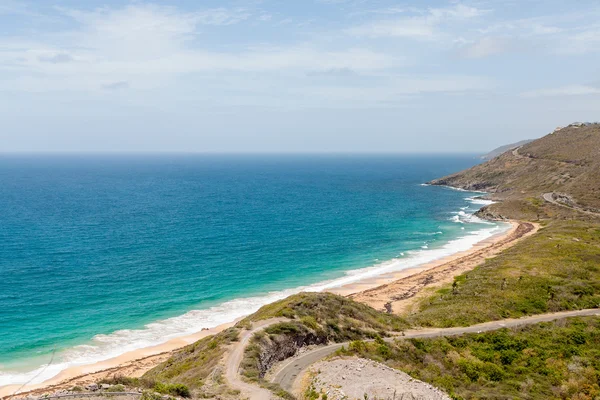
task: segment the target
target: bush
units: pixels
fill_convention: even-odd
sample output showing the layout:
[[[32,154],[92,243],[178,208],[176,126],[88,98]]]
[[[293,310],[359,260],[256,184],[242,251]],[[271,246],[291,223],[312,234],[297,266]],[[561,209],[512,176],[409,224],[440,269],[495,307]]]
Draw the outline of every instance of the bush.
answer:
[[[419,311],[407,317],[414,325],[443,327],[458,326],[467,326],[488,321],[519,317],[541,313],[597,307],[600,302],[600,238],[596,224],[578,221],[554,221],[534,235],[524,239],[495,257],[487,260],[480,266],[456,278],[460,288],[456,294],[449,293],[452,288],[450,283],[431,296],[425,297],[419,304]]]
[[[400,340],[393,342],[352,342],[348,348],[338,351],[339,355],[356,355],[372,359],[406,372],[416,379],[422,380],[447,391],[453,399],[500,399],[525,398],[529,400],[564,399],[600,399],[600,320],[596,317],[582,317],[476,334],[467,334],[456,337]]]
[[[123,385],[120,384],[112,386],[105,390],[107,392],[123,392],[125,391],[125,387]]]
[[[155,391],[159,393],[182,397],[189,398],[191,397],[191,393],[189,389],[186,385],[180,384],[174,384],[156,383],[154,389]]]
[[[145,386],[144,381],[137,378],[132,378],[120,374],[105,378],[99,381],[100,384],[121,385],[128,387]],[[152,387],[154,383],[153,382],[147,387]]]

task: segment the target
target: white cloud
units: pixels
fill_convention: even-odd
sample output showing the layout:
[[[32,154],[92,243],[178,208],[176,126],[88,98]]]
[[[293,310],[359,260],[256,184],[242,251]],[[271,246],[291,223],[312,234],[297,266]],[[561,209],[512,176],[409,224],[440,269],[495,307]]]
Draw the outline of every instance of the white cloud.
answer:
[[[478,17],[487,12],[473,7],[457,4],[453,6],[444,8],[433,8],[422,11],[418,10],[417,15],[393,19],[382,20],[371,22],[348,29],[347,33],[357,36],[364,36],[373,38],[384,37],[402,37],[424,39],[434,38],[440,34],[439,27],[444,24],[449,23],[454,23]]]
[[[502,53],[510,48],[510,43],[506,38],[488,37],[484,37],[472,43],[468,43],[459,49],[459,54],[467,58],[482,58]]]
[[[275,71],[282,73],[304,75],[306,71],[349,70],[360,72],[378,71],[402,65],[403,60],[396,56],[362,48],[346,48],[336,49],[320,48],[309,43],[284,46],[258,46],[229,51],[218,51],[201,48],[203,25],[237,23],[248,16],[241,10],[229,10],[222,9],[199,12],[181,12],[174,8],[138,4],[119,9],[104,8],[89,12],[69,9],[61,11],[75,20],[79,26],[74,30],[45,35],[38,41],[10,38],[0,39],[0,69],[17,75],[0,77],[0,89],[37,92],[44,91],[101,90],[109,82],[128,82],[127,87],[138,89],[155,88],[170,84],[173,80],[185,74],[217,72],[222,71],[269,73]]]
[[[598,87],[587,85],[569,85],[566,86],[555,88],[533,90],[522,93],[521,96],[527,98],[546,97],[569,96],[594,95],[600,94],[600,88]]]
[[[556,49],[557,54],[570,55],[577,55],[600,52],[600,25],[596,25],[579,29],[575,32],[569,34],[563,37]]]

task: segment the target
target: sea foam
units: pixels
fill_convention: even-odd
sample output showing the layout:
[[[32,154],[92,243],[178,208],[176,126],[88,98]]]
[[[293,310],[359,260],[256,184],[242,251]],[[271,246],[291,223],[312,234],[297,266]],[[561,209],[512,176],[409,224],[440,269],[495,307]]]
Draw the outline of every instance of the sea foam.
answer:
[[[343,277],[306,286],[268,293],[264,295],[231,300],[207,309],[193,310],[179,316],[147,324],[143,329],[128,329],[116,331],[107,335],[97,335],[87,344],[73,347],[56,355],[60,361],[51,365],[44,365],[26,372],[0,372],[0,386],[27,383],[34,384],[43,382],[54,377],[69,367],[88,365],[113,358],[127,352],[162,344],[174,338],[190,335],[207,328],[211,328],[227,323],[256,312],[262,306],[300,292],[319,292],[355,283],[362,280],[419,266],[469,249],[477,243],[509,229],[509,224],[493,224],[478,218],[461,210],[455,216],[460,223],[475,223],[486,225],[483,229],[468,233],[437,248],[427,248],[401,253],[402,258],[397,258],[368,267],[349,271]],[[481,204],[479,199],[468,199],[474,204]]]

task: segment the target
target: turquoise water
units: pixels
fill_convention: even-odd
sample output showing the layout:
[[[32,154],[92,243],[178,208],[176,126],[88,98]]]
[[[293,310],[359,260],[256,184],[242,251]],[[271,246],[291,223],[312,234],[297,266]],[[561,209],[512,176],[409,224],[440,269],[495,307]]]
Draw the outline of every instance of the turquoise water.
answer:
[[[0,159],[0,385],[45,380],[66,367],[94,362],[225,322],[251,312],[267,302],[300,290],[319,290],[355,280],[365,275],[396,270],[462,249],[499,228],[495,225],[483,223],[469,216],[482,204],[468,199],[473,193],[419,185],[427,180],[474,165],[473,156],[188,156],[184,155],[60,156],[5,156]],[[55,351],[53,365],[40,370]]]

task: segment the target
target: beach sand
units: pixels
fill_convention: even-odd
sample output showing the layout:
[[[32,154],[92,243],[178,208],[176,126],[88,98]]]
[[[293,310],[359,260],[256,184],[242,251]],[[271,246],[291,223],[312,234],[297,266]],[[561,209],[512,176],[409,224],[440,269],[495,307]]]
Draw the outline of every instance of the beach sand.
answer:
[[[408,311],[411,304],[423,294],[423,289],[438,286],[452,281],[455,276],[473,268],[488,258],[493,257],[519,240],[536,232],[539,227],[531,223],[511,222],[511,228],[506,231],[478,243],[470,249],[420,266],[389,274],[367,279],[327,291],[349,297],[369,305],[378,310],[385,310],[388,302],[394,314]],[[27,386],[15,385],[0,387],[0,397],[10,396],[18,390],[20,395],[25,394],[41,395],[76,386],[84,386],[110,376],[121,375],[138,377],[170,357],[173,352],[200,339],[217,333],[234,325],[236,321],[207,330],[204,330],[195,334],[174,339],[160,345],[136,350],[102,362],[84,366],[68,368],[55,377],[42,383]]]
[[[537,232],[539,225],[530,223],[511,221],[511,226],[509,230],[489,238],[480,242],[468,250],[413,268],[400,271],[389,276],[384,276],[361,282],[351,287],[342,288],[336,293],[350,297],[354,300],[368,305],[378,310],[390,312],[397,314],[405,314],[413,311],[412,306],[416,305],[420,299],[430,294],[431,289],[453,282],[454,277],[471,270],[482,263],[487,259],[494,257],[504,250],[512,246],[518,241]]]

